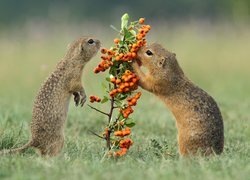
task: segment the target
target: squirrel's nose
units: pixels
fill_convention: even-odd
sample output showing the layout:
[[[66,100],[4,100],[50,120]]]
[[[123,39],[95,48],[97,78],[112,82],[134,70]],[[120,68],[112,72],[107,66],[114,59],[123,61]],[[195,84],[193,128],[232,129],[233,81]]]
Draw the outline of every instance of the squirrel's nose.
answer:
[[[96,44],[99,48],[101,47],[101,43],[100,40],[96,39],[94,40]]]
[[[94,39],[94,41],[96,44],[100,44],[100,40],[96,39]]]

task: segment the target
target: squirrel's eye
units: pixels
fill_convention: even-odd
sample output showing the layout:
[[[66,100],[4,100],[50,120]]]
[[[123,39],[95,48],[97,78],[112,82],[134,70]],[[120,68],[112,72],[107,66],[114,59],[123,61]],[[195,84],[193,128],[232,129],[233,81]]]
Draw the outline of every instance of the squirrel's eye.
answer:
[[[149,50],[147,50],[146,53],[148,56],[152,56],[154,54]]]
[[[94,40],[93,39],[89,39],[88,42],[89,44],[93,44],[94,42]]]

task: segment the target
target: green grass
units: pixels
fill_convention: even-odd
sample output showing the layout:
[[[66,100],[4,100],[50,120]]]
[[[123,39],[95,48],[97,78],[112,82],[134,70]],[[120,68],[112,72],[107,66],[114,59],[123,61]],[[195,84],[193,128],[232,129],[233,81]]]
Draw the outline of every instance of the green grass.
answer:
[[[248,179],[250,172],[250,95],[249,71],[250,63],[250,26],[235,27],[223,24],[212,26],[196,23],[182,25],[165,25],[153,24],[153,31],[149,34],[151,42],[156,41],[164,44],[164,46],[175,52],[180,63],[186,73],[193,81],[211,94],[217,101],[221,109],[225,126],[225,147],[223,155],[206,158],[202,157],[184,158],[178,157],[177,132],[174,120],[170,112],[159,99],[144,91],[140,101],[133,116],[137,123],[132,133],[134,143],[127,156],[117,160],[103,159],[105,143],[88,132],[88,128],[100,134],[104,123],[103,116],[98,115],[86,106],[82,108],[75,108],[72,100],[69,112],[67,125],[65,130],[66,142],[62,153],[55,158],[47,159],[38,156],[34,150],[29,150],[25,154],[0,156],[0,179],[117,179]],[[0,149],[20,146],[28,141],[30,134],[29,126],[31,118],[32,101],[41,83],[63,55],[65,51],[66,44],[81,33],[86,34],[90,32],[97,35],[102,41],[104,46],[109,46],[115,34],[109,31],[109,26],[98,27],[93,31],[83,30],[78,26],[71,30],[66,27],[59,32],[45,33],[36,29],[30,30],[25,29],[0,32]],[[93,75],[92,70],[99,58],[95,57],[87,66],[83,75],[84,84],[88,95],[93,94],[101,95],[100,84],[105,75]],[[53,30],[52,26],[49,30]]]

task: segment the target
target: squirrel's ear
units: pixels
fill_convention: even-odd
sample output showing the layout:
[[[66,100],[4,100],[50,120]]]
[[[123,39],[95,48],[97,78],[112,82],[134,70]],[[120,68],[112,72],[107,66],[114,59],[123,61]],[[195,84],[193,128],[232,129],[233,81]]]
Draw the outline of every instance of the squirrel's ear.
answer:
[[[176,54],[175,53],[171,53],[170,59],[171,57],[171,59],[174,58],[175,59],[176,58]]]
[[[157,64],[159,68],[160,66],[161,68],[164,67],[166,60],[166,58],[162,58],[160,61],[159,60]]]

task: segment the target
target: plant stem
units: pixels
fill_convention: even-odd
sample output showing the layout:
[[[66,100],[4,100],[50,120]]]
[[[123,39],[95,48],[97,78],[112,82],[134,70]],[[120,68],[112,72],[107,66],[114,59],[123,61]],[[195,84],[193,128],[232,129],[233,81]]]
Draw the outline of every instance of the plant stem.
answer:
[[[90,130],[88,130],[89,132],[98,137],[102,139],[106,139],[105,138],[101,136]]]
[[[111,115],[109,114],[104,112],[88,104],[89,107],[107,116]]]
[[[110,111],[108,115],[109,116],[108,119],[108,125],[109,125],[112,118],[114,107],[115,109],[114,104],[115,101],[113,96],[111,99],[111,104]],[[107,143],[107,147],[109,151],[111,149],[110,136],[111,131],[109,129],[108,132],[106,139]],[[114,83],[114,89],[116,89],[116,85]]]

